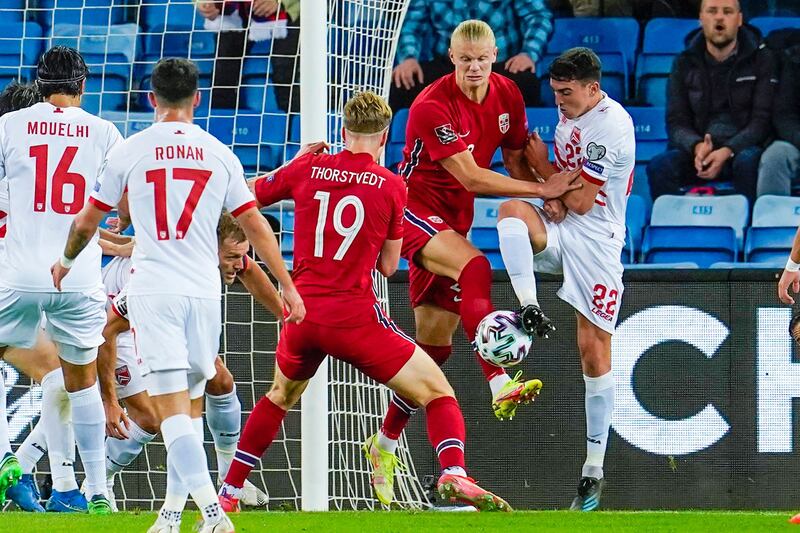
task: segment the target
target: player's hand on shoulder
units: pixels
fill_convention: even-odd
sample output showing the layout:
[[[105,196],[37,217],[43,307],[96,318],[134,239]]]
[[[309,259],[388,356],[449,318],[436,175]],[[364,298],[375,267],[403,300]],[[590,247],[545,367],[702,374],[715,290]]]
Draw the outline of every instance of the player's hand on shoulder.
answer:
[[[297,159],[301,157],[310,153],[312,154],[327,153],[330,147],[328,143],[324,141],[318,141],[310,143],[303,144],[293,159]]]
[[[528,164],[534,169],[545,163],[549,162],[549,156],[547,146],[541,138],[538,133],[534,131],[529,137],[528,142],[525,147],[524,152]]]
[[[424,82],[424,78],[422,69],[416,58],[407,58],[401,62],[393,71],[393,80],[396,87],[408,90],[416,85],[415,78],[417,79],[420,84]]]
[[[559,223],[563,221],[567,214],[568,210],[562,200],[556,198],[552,199],[546,200],[543,207],[544,212],[550,221],[555,223]]]
[[[583,187],[583,183],[579,181],[582,168],[580,166],[574,169],[561,171],[550,176],[545,183],[541,184],[542,190],[541,197],[545,199],[558,198],[570,191],[579,189]]]
[[[785,304],[792,305],[796,302],[789,293],[789,288],[794,294],[800,292],[800,272],[784,270],[778,284],[778,298]]]
[[[285,306],[289,313],[285,321],[288,323],[294,323],[299,324],[304,319],[306,312],[303,300],[293,284],[290,286],[284,286],[282,290],[282,298]]]

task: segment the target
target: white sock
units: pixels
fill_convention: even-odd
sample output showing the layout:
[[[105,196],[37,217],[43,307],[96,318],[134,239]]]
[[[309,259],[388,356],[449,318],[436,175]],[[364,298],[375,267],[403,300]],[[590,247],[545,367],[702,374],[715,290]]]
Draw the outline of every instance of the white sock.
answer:
[[[122,440],[111,438],[107,438],[105,442],[106,446],[106,477],[112,479],[115,474],[122,471],[125,467],[132,463],[142,451],[145,445],[154,439],[155,435],[149,433],[143,430],[132,418],[128,430],[129,438]]]
[[[6,453],[11,453],[11,451],[6,403],[6,391],[2,369],[0,369],[0,459],[6,455]]]
[[[497,225],[501,254],[513,288],[521,305],[538,305],[534,268],[533,251],[527,226],[520,218],[506,218],[499,221]]]
[[[598,377],[589,377],[584,375],[585,387],[585,402],[587,433],[587,458],[582,470],[582,477],[593,477],[599,479],[603,477],[603,466],[614,405],[614,394],[615,384],[612,371]]]
[[[44,430],[53,481],[53,488],[58,491],[64,492],[78,488],[74,470],[75,452],[75,434],[72,422],[71,402],[64,385],[63,371],[59,367],[45,375],[42,380],[42,411],[39,423]]]
[[[210,477],[204,450],[195,428],[197,419],[193,421],[188,415],[180,414],[169,417],[162,422],[161,429],[167,451],[167,460],[174,468],[186,490],[188,490],[205,519],[213,523],[219,519],[222,513],[218,503],[216,491]]]
[[[99,390],[97,384],[82,390],[68,393],[72,408],[72,417],[78,449],[86,476],[87,491],[86,496],[88,501],[94,495],[100,494],[105,496],[107,491],[105,469],[105,414]]]
[[[504,371],[502,374],[498,374],[492,377],[489,381],[489,384],[491,391],[493,399],[507,382],[508,383],[511,379]]]
[[[387,436],[380,430],[378,432],[377,444],[379,448],[390,453],[395,454],[398,444],[398,440],[391,438]]]
[[[227,394],[216,396],[206,394],[206,422],[213,438],[218,465],[218,477],[221,481],[226,475],[233,459],[240,436],[241,426],[241,405],[234,386],[234,390]]]
[[[460,476],[464,477],[468,476],[464,468],[457,466],[454,467],[448,467],[443,470],[443,474],[448,474]]]
[[[19,462],[24,474],[32,474],[35,467],[38,462],[47,451],[46,439],[43,426],[40,419],[36,425],[16,451],[15,454]]]

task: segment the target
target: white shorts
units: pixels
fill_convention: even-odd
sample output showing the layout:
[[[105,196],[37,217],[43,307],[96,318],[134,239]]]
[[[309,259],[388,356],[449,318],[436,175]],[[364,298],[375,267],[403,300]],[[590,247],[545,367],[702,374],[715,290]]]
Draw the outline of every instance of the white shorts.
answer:
[[[30,348],[34,346],[42,324],[42,312],[46,317],[46,330],[51,339],[59,345],[59,354],[61,358],[73,364],[82,365],[88,364],[95,360],[98,346],[104,342],[102,334],[106,321],[105,303],[107,298],[101,289],[79,293],[75,292],[53,293],[20,291],[15,289],[0,288],[0,345]]]
[[[116,351],[117,357],[115,371],[115,378],[117,395],[118,399],[125,399],[145,391],[146,389],[141,370],[141,361],[136,353],[135,347],[131,344],[126,343],[121,345],[118,342]]]
[[[215,362],[218,352],[221,329],[221,308],[219,300],[172,295],[128,295],[128,311],[135,342],[136,352],[141,360],[141,374],[146,377],[149,373],[183,369],[188,374],[198,374],[189,379],[189,383],[213,378],[216,373]],[[150,390],[151,379],[146,381],[150,395],[166,393]]]
[[[550,222],[540,208],[535,207],[544,223],[547,233],[547,248],[534,256],[534,270],[538,272],[557,274],[563,274],[564,282],[557,295],[597,326],[610,334],[614,333],[623,292],[621,254],[624,243],[616,239],[603,237],[589,232],[574,223],[569,217],[557,224]]]

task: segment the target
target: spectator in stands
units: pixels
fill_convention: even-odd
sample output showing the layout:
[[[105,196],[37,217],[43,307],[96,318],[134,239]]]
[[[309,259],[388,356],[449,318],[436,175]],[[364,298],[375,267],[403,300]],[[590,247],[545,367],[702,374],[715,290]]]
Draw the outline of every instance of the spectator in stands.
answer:
[[[658,17],[692,17],[698,12],[700,0],[550,0],[550,6],[559,16],[590,17],[634,17],[642,21]]]
[[[238,89],[241,83],[242,60],[251,47],[251,43],[272,40],[271,53],[271,79],[274,85],[278,107],[284,111],[299,112],[299,64],[298,57],[300,0],[284,0],[220,1],[205,1],[197,0],[197,11],[205,18],[204,25],[206,29],[219,32],[217,59],[215,63],[211,104],[218,108],[238,108]]]
[[[762,157],[759,169],[757,192],[758,196],[769,194],[787,196],[791,194],[791,186],[800,180],[800,43],[785,49],[782,56],[783,64],[782,73],[773,113],[773,124],[778,138],[767,148]]]
[[[511,78],[517,83],[525,99],[526,106],[533,107],[539,104],[539,81],[536,75],[536,64],[543,53],[552,28],[552,14],[547,7],[544,0],[476,0],[472,2],[453,2],[449,0],[411,0],[399,38],[397,54],[398,65],[393,72],[393,83],[390,95],[390,105],[395,110],[409,107],[415,98],[423,88],[440,77],[451,72],[453,68],[448,52],[451,34],[462,20],[479,19],[488,23],[495,32],[498,51],[498,61],[492,67],[493,71]],[[423,56],[426,49],[431,51],[432,59],[423,62]]]
[[[695,35],[690,34],[688,48],[675,59],[669,81],[667,112],[667,127],[671,148],[651,160],[646,169],[653,198],[666,194],[677,194],[686,186],[709,186],[715,182],[732,180],[735,191],[746,196],[752,201],[755,197],[759,159],[771,130],[770,121],[776,78],[774,53],[761,45],[760,33],[743,24],[742,14],[737,0],[704,0],[701,5],[700,20],[702,27]]]

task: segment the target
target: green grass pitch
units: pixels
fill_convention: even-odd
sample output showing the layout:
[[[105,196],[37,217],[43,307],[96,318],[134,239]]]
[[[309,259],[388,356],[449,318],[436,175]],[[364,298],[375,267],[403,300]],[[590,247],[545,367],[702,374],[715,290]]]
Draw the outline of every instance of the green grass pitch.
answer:
[[[784,531],[800,531],[800,526],[787,523],[792,512],[626,512],[604,511],[583,514],[560,511],[524,511],[507,514],[448,513],[434,512],[342,512],[320,513],[272,512],[246,512],[232,516],[238,533],[276,532],[320,532],[343,531],[388,533],[403,532],[423,533],[436,532],[460,533],[468,531],[513,532],[614,532],[649,533],[672,532],[721,532],[726,533]],[[107,517],[92,517],[85,515],[26,514],[15,512],[0,515],[0,531],[31,533],[45,533],[110,532],[114,533],[145,532],[155,519],[155,513],[120,513]],[[184,513],[182,531],[190,532],[197,518],[197,513]]]

